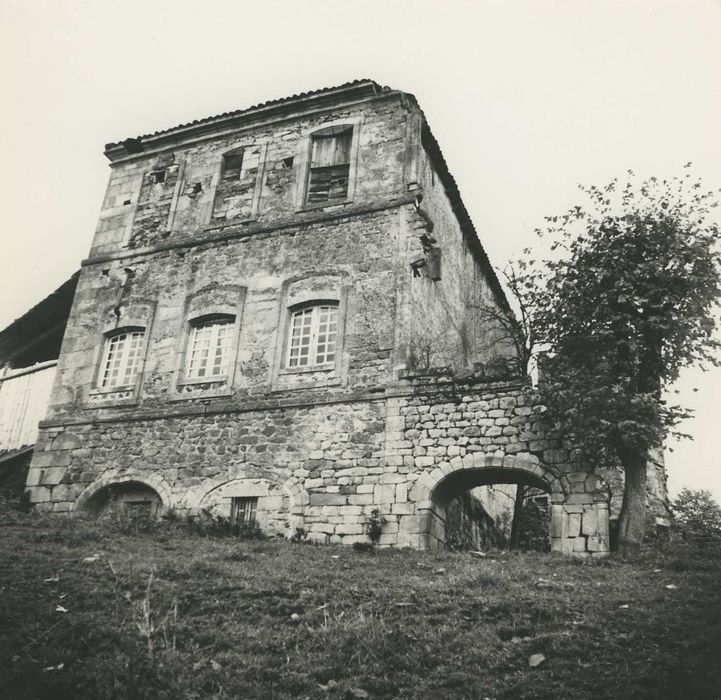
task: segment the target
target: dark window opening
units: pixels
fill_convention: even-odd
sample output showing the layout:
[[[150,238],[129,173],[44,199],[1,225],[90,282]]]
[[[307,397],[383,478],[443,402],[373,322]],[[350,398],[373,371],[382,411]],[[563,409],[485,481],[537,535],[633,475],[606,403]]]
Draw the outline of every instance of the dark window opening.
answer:
[[[236,180],[240,179],[242,169],[243,157],[242,151],[234,153],[226,154],[223,158],[222,180]]]
[[[255,524],[257,511],[258,497],[237,497],[232,499],[230,523],[236,525],[250,525]]]
[[[350,160],[352,137],[352,128],[343,127],[340,131],[333,130],[329,133],[323,133],[313,137],[307,200],[311,203],[318,203],[345,200],[348,194],[350,167]]]
[[[292,156],[282,159],[281,164],[282,164],[282,168],[287,169],[291,168],[294,162],[294,158],[295,157]]]
[[[159,170],[155,170],[150,172],[150,182],[153,184],[164,184],[166,177],[166,169],[161,169]]]

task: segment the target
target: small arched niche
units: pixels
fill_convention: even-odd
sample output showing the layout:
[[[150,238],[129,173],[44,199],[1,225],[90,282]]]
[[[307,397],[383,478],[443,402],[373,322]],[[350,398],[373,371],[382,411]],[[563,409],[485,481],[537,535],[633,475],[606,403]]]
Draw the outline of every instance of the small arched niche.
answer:
[[[122,482],[110,484],[101,488],[86,501],[84,508],[86,512],[99,516],[118,514],[124,514],[141,517],[148,517],[153,518],[159,515],[163,507],[162,499],[153,488],[139,481],[130,480]]]

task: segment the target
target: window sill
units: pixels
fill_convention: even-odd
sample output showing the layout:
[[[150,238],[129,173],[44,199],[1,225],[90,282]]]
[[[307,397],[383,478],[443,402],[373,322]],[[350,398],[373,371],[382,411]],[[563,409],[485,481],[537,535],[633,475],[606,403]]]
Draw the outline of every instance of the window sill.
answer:
[[[235,393],[228,385],[226,379],[217,379],[194,382],[185,382],[178,385],[176,393],[169,396],[168,399],[171,402],[176,402],[201,399],[207,399],[226,398],[231,396]]]
[[[137,389],[136,385],[129,385],[125,386],[115,387],[111,389],[94,389],[89,391],[88,398],[88,404],[82,408],[86,410],[91,410],[99,408],[112,407],[136,406],[138,404]]]
[[[308,212],[329,209],[333,207],[344,207],[353,203],[353,199],[347,198],[348,199],[334,201],[313,203],[305,203],[295,210],[298,212]]]
[[[287,376],[288,375],[304,374],[325,373],[331,372],[335,370],[335,363],[327,363],[329,364],[284,368],[279,369],[279,375]]]
[[[253,223],[257,221],[257,217],[252,217],[250,218],[241,218],[226,220],[228,219],[220,219],[214,220],[202,226],[202,232],[221,229],[233,226],[244,225]]]
[[[197,387],[202,388],[209,384],[215,384],[219,383],[226,384],[228,383],[228,377],[227,373],[222,375],[218,375],[207,377],[200,377],[189,379],[185,379],[178,382],[178,389],[181,391],[187,387]]]

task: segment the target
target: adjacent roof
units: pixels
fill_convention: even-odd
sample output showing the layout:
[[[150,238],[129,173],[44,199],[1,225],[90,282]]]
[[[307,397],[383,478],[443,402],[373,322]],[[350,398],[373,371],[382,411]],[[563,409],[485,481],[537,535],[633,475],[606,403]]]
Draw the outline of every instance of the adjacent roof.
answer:
[[[0,366],[10,361],[16,366],[26,366],[38,362],[57,358],[72,304],[80,272],[78,271],[57,289],[0,332]]]

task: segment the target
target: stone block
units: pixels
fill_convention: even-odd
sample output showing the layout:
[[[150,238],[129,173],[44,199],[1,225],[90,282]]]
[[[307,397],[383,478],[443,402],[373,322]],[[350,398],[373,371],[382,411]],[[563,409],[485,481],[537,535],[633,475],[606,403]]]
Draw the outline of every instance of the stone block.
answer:
[[[51,499],[54,501],[72,501],[74,498],[76,489],[70,485],[62,484],[53,487]]]
[[[28,474],[26,482],[26,486],[30,487],[39,485],[41,480],[42,472],[44,470],[37,468],[29,468]]]
[[[395,501],[395,484],[380,484],[375,486],[373,497],[371,502],[378,505],[392,503]]]
[[[607,553],[610,551],[609,542],[608,538],[606,538],[599,536],[589,536],[587,542],[587,547],[588,551],[595,553]]]
[[[582,515],[573,513],[567,515],[567,524],[565,536],[569,537],[577,537],[581,534],[581,529]]]
[[[363,525],[359,523],[347,523],[335,526],[335,534],[342,535],[359,535],[364,533],[365,529]]]
[[[594,506],[584,507],[582,518],[582,534],[587,535],[598,535],[598,519],[596,510]]]
[[[573,538],[573,553],[583,552],[587,552],[587,545],[586,538],[581,536],[582,537],[577,537]]]
[[[415,505],[407,502],[401,503],[396,502],[391,505],[391,513],[395,515],[412,515],[415,511]]]
[[[358,496],[348,497],[338,494],[332,494],[315,492],[309,494],[309,501],[311,506],[337,505],[339,506],[346,505],[346,498],[358,498]]]
[[[50,501],[51,497],[51,488],[44,486],[34,486],[27,489],[29,493],[31,501],[36,504],[41,504]]]

